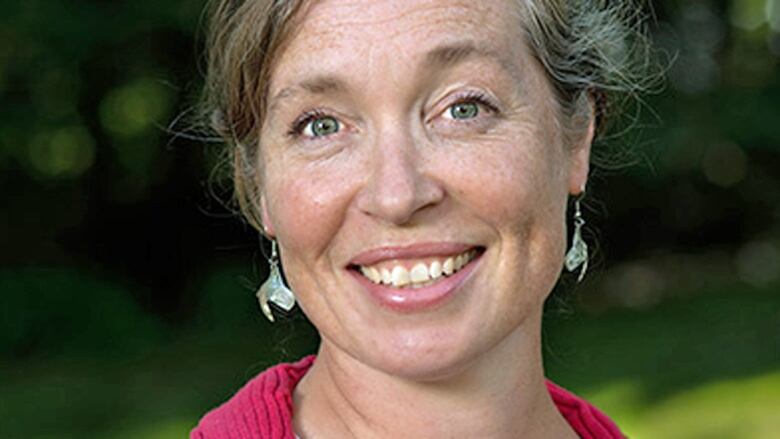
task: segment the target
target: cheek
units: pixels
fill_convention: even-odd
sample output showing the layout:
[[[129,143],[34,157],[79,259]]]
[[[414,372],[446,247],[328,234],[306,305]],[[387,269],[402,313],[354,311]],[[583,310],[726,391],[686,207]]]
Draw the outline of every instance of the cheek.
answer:
[[[282,170],[268,172],[268,184],[265,193],[269,201],[269,215],[277,233],[277,237],[285,252],[285,259],[309,265],[324,253],[343,221],[349,198],[347,187],[344,178],[340,179],[332,173],[325,173],[304,169],[298,169],[289,166]]]
[[[557,145],[548,145],[544,142],[516,142],[496,140],[495,142],[484,144],[465,155],[461,155],[457,163],[450,163],[449,169],[455,170],[459,177],[455,179],[458,183],[454,190],[457,197],[461,197],[488,221],[503,229],[514,229],[526,227],[529,220],[560,220],[560,207],[565,201],[566,190],[563,155],[555,153],[554,148],[561,148]]]

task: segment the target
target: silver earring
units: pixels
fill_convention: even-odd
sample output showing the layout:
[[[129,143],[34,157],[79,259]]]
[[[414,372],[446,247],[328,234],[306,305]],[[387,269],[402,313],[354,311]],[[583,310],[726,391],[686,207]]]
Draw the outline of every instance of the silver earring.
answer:
[[[276,240],[271,240],[272,246],[272,252],[271,256],[268,260],[270,269],[268,277],[258,290],[256,294],[263,314],[272,322],[274,322],[273,314],[269,302],[288,312],[295,306],[295,297],[293,293],[285,284],[282,278],[279,263]]]
[[[581,266],[581,270],[577,280],[579,282],[583,279],[588,267],[588,244],[583,240],[581,230],[585,223],[582,217],[580,202],[581,196],[575,202],[574,225],[574,232],[572,240],[572,246],[568,251],[565,258],[565,265],[568,271],[572,272]]]

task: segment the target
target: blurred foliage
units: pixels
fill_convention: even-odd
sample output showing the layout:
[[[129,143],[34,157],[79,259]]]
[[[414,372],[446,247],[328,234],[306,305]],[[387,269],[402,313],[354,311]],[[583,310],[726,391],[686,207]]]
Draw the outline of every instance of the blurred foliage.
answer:
[[[45,353],[53,356],[83,352],[113,355],[134,351],[161,342],[163,335],[159,321],[139,308],[125,288],[69,270],[57,269],[29,269],[20,270],[0,269],[0,291],[4,292],[3,299],[0,303],[0,352],[6,352],[16,357],[23,357],[32,353]]]
[[[201,84],[202,0],[170,0],[144,4],[130,1],[13,0],[4,3],[0,21],[0,185],[0,295],[0,438],[181,437],[199,416],[264,367],[314,350],[317,336],[299,312],[271,328],[257,312],[252,290],[263,276],[256,235],[219,202],[228,196],[223,174],[212,173],[221,156],[218,146],[180,136]],[[610,137],[611,145],[632,147],[635,160],[622,168],[594,170],[587,201],[588,241],[599,244],[600,269],[590,274],[574,307],[579,314],[568,319],[559,309],[548,318],[548,363],[551,376],[600,404],[636,437],[769,438],[779,427],[770,408],[780,405],[780,304],[777,299],[780,276],[780,0],[661,0],[652,2],[656,18],[651,35],[668,61],[666,87],[623,115],[631,127]]]

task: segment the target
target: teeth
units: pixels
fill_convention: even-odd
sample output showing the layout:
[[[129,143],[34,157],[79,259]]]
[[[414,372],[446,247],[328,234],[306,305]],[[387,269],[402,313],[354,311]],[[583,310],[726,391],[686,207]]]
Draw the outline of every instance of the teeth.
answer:
[[[430,268],[429,273],[431,279],[437,279],[441,277],[443,273],[442,270],[442,266],[440,262],[439,261],[435,261],[431,264]]]
[[[387,268],[382,268],[381,271],[381,281],[383,284],[390,285],[392,282],[392,276],[390,272]]]
[[[393,270],[391,274],[392,278],[392,285],[395,287],[401,287],[405,286],[410,283],[410,278],[409,273],[404,267],[400,266],[396,266]]]
[[[367,266],[361,266],[360,271],[363,275],[374,283],[388,285],[398,288],[409,286],[414,287],[423,287],[429,285],[443,276],[449,276],[462,268],[470,262],[477,254],[476,250],[472,250],[453,257],[448,257],[442,262],[438,260],[434,260],[428,265],[422,262],[415,264],[411,270],[407,270],[404,266],[397,265],[391,268],[384,267],[380,268]]]
[[[380,272],[376,269],[372,267],[371,266],[368,270],[369,274],[369,278],[375,283],[380,283],[382,279]]]
[[[361,273],[375,283],[380,283],[382,279],[381,280],[381,275],[378,270],[372,267],[361,267]]]
[[[453,274],[454,270],[454,260],[451,256],[445,260],[445,261],[442,268],[444,275],[450,276],[449,275]]]
[[[430,279],[428,267],[423,263],[419,263],[414,266],[410,273],[410,279],[412,283],[421,283],[429,280]]]

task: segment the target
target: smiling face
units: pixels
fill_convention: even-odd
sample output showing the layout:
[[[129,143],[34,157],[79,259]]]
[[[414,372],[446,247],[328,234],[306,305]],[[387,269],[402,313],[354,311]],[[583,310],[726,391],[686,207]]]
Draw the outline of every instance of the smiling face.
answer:
[[[587,176],[589,137],[585,135],[580,145],[565,145],[551,86],[524,43],[517,10],[511,1],[370,1],[324,0],[311,3],[272,69],[267,116],[261,131],[262,212],[267,231],[278,238],[285,273],[305,313],[319,330],[324,349],[351,357],[370,367],[400,376],[432,379],[459,371],[511,337],[536,345],[542,304],[560,273],[565,243],[565,207],[568,194],[579,192]]]

